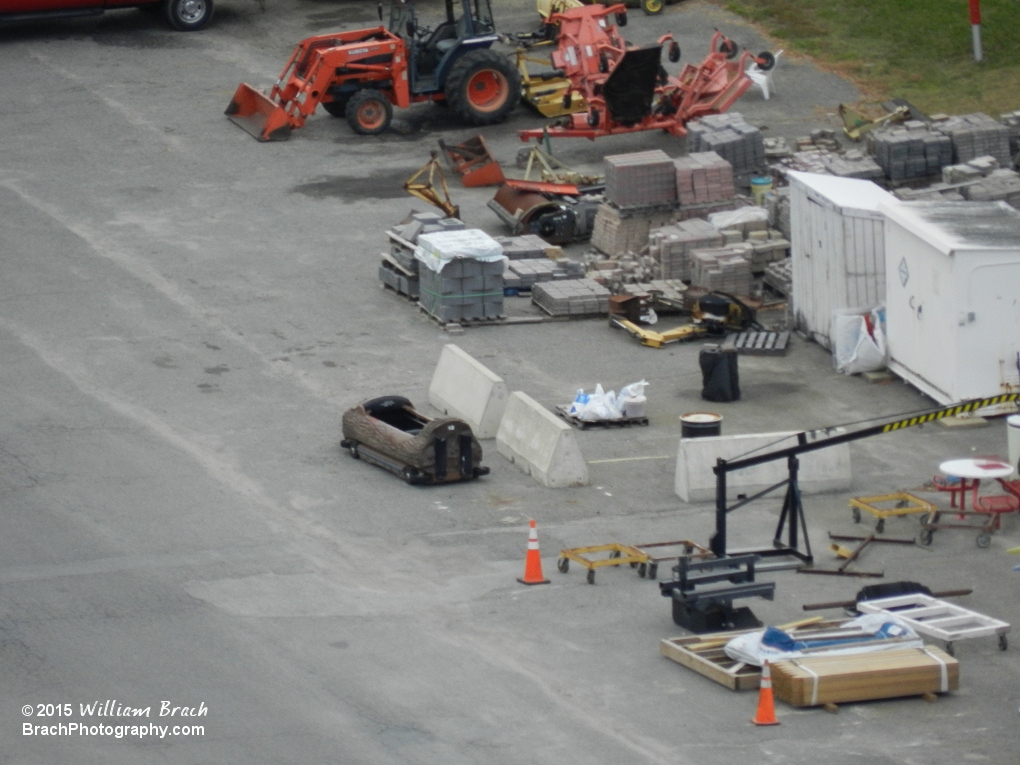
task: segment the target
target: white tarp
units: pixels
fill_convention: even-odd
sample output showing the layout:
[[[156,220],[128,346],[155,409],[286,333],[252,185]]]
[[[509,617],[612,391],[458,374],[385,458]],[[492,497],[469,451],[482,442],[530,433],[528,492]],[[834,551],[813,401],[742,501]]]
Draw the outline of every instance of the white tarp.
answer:
[[[889,614],[867,614],[852,620],[820,636],[812,638],[809,632],[799,635],[796,631],[788,633],[773,627],[732,638],[724,647],[726,654],[732,659],[761,667],[766,660],[772,663],[786,659],[808,656],[823,656],[842,655],[905,648],[923,647],[923,641],[909,625]]]
[[[729,211],[724,211],[710,214],[707,221],[718,230],[723,230],[746,223],[761,221],[768,221],[768,211],[760,207],[751,206]]]
[[[503,258],[503,248],[495,239],[479,229],[463,229],[465,230],[436,232],[419,235],[414,257],[431,270],[438,273],[447,263],[456,258],[466,258],[486,262],[496,261]]]

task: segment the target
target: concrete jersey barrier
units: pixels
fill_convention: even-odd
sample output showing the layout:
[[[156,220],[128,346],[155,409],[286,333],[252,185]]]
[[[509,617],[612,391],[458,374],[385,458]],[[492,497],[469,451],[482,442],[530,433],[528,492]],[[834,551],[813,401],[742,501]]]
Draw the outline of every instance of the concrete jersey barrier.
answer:
[[[496,438],[497,451],[546,487],[555,488],[588,485],[588,466],[581,454],[572,428],[536,401],[522,392],[518,391],[510,395]]]
[[[774,433],[690,438],[680,438],[675,476],[675,492],[684,502],[702,502],[715,500],[716,478],[713,469],[718,458],[730,460],[743,456],[754,456],[798,445],[795,431]],[[798,480],[801,492],[805,494],[844,490],[851,488],[851,470],[849,444],[844,443],[797,456],[799,460]],[[786,458],[728,473],[726,478],[728,500],[734,500],[737,494],[751,495],[788,478],[788,464]],[[771,495],[781,500],[786,490],[778,489]]]
[[[507,401],[507,387],[502,379],[454,344],[446,344],[443,349],[429,388],[429,403],[444,414],[462,419],[469,424],[477,439],[495,438]]]

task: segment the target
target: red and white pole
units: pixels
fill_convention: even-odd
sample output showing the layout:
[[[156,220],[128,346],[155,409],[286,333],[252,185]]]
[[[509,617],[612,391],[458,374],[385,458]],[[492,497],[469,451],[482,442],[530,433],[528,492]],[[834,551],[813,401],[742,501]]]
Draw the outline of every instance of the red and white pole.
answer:
[[[980,0],[969,0],[970,14],[970,19],[972,30],[973,52],[975,62],[981,62],[983,58],[981,35]]]

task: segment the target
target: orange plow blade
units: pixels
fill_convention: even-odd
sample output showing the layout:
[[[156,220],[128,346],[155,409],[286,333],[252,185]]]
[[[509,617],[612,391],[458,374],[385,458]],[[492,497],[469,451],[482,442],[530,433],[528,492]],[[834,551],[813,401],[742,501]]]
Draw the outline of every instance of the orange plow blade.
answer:
[[[293,127],[290,117],[282,106],[244,82],[238,88],[225,112],[231,121],[260,141],[282,141],[288,139]]]

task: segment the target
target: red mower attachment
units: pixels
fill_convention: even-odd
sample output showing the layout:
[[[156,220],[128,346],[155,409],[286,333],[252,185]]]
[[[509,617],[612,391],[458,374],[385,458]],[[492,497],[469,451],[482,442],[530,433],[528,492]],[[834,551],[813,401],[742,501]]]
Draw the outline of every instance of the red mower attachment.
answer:
[[[638,48],[629,46],[619,33],[618,27],[626,24],[626,7],[618,4],[608,7],[594,5],[570,9],[552,18],[559,23],[558,49],[552,53],[553,66],[571,83],[564,95],[564,105],[578,92],[584,98],[588,111],[568,115],[546,128],[520,131],[521,140],[540,139],[544,136],[589,138],[650,130],[664,130],[675,136],[685,136],[687,122],[702,116],[726,112],[753,83],[744,72],[750,60],[767,69],[773,56],[765,52],[756,57],[746,51],[738,57],[737,45],[717,31],[711,41],[711,51],[698,66],[687,64],[677,77],[668,75],[661,62],[664,47],[670,62],[677,63],[680,58],[680,46],[670,33],[661,37],[656,45]],[[615,16],[616,25],[609,22],[609,16]]]

